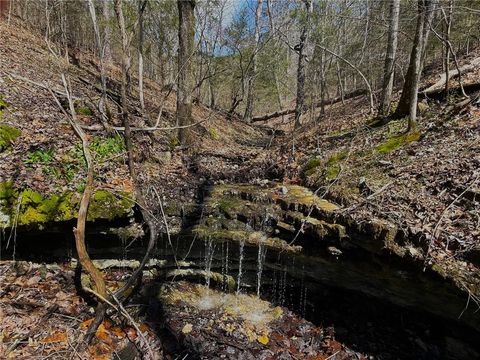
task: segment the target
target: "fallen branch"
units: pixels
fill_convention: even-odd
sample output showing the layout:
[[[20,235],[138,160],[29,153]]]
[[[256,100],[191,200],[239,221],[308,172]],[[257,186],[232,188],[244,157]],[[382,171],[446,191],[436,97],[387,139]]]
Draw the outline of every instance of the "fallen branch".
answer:
[[[56,96],[60,96],[64,98],[68,97],[66,96],[71,96],[73,100],[78,100],[78,98],[76,98],[64,92],[62,92],[58,90],[53,89],[49,86],[43,83],[34,81],[16,74],[14,73],[7,72],[3,70],[2,71],[2,72],[11,78],[19,80],[30,84],[41,88],[50,92],[53,92]]]
[[[281,111],[277,111],[273,113],[255,117],[252,118],[252,122],[256,122],[265,121],[282,116],[293,114],[295,111],[294,107],[293,109],[288,109]],[[317,102],[313,107],[319,107],[323,105],[332,105],[341,101],[343,97],[334,97],[336,98],[329,99],[322,101]],[[343,96],[344,100],[353,98],[364,94],[367,92],[363,89],[359,89],[351,92]],[[311,107],[305,106],[302,112],[306,111]]]

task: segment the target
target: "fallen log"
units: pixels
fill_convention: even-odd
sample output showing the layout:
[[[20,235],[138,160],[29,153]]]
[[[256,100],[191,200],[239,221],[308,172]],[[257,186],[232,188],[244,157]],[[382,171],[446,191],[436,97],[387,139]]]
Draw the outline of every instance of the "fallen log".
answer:
[[[448,80],[446,74],[447,73],[442,73],[439,80],[436,83],[421,91],[424,95],[428,95],[437,93],[443,90],[445,86],[446,82],[455,77],[468,72],[473,71],[476,67],[480,66],[480,57],[473,59],[470,63],[456,69],[450,70],[449,73]]]
[[[256,122],[265,121],[282,116],[293,114],[295,111],[294,107],[293,109],[287,109],[282,111],[278,111],[268,114],[260,116],[254,117],[252,118],[252,122]],[[339,96],[337,97],[318,102],[314,105],[317,108],[323,105],[332,105],[341,101],[343,97]],[[359,89],[346,94],[345,94],[343,98],[344,100],[353,98],[367,93],[366,89]],[[311,106],[305,106],[302,112],[306,112]]]

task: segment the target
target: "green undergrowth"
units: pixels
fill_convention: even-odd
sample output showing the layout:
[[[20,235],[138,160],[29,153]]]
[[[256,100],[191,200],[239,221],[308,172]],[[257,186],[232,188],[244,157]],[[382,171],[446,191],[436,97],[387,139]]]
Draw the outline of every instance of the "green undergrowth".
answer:
[[[6,222],[0,223],[0,227],[9,227],[13,225],[32,227],[42,229],[45,224],[51,222],[59,222],[71,220],[77,217],[78,210],[82,194],[69,191],[57,194],[44,195],[29,188],[21,190],[14,189],[12,182],[4,182],[0,184],[0,213],[9,218]],[[88,213],[87,220],[92,221],[100,219],[112,220],[116,218],[130,216],[134,202],[129,193],[112,193],[108,191],[100,190],[94,193],[91,200]]]
[[[83,153],[82,145],[79,143],[62,155],[57,155],[54,149],[50,148],[41,148],[28,152],[24,162],[27,166],[31,167],[35,165],[41,165],[43,175],[49,175],[59,179],[63,179],[70,181],[77,175],[81,168],[85,168],[86,164]],[[124,142],[122,137],[117,135],[112,137],[101,137],[97,136],[93,138],[89,145],[90,150],[93,154],[94,162],[97,164],[112,160],[118,157],[122,157],[125,150]]]

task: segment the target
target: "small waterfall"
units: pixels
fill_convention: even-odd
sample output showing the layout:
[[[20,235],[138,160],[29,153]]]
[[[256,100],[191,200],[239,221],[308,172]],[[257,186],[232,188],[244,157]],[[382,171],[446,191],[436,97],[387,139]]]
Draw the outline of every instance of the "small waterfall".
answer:
[[[258,247],[257,266],[257,289],[256,287],[257,296],[260,297],[261,284],[261,280],[263,268],[263,265],[265,261],[266,253],[267,249],[262,245],[262,242],[267,238],[265,237],[259,245]]]
[[[285,265],[284,264],[282,271],[281,277],[279,283],[279,298],[278,302],[280,305],[284,305],[285,303],[286,286],[287,282],[287,269]]]
[[[305,284],[305,269],[304,265],[302,265],[302,269],[301,286],[301,290],[299,302],[299,307],[300,313],[304,318],[306,314],[307,290],[307,288]]]
[[[240,243],[240,248],[238,273],[237,282],[237,295],[240,293],[242,277],[242,266],[244,255],[244,248],[245,242],[243,239]]]
[[[222,269],[223,289],[224,292],[228,289],[228,285],[229,265],[229,242],[225,242],[225,254],[224,256],[222,255],[222,258],[224,258],[224,265]],[[222,252],[223,254],[223,242],[222,244]]]
[[[205,266],[205,284],[208,289],[210,287],[211,273],[211,268],[215,247],[214,243],[212,239],[209,239],[209,240],[205,242],[205,258],[204,262]]]

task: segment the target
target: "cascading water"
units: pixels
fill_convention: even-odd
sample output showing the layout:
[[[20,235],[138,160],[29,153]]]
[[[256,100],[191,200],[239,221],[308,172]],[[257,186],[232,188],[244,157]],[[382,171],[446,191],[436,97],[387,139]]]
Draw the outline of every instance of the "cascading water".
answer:
[[[260,242],[258,247],[257,266],[257,286],[256,291],[258,296],[260,297],[261,283],[262,273],[263,269],[263,265],[265,261],[266,253],[267,250],[263,246],[261,242]],[[267,239],[266,238],[266,237],[262,239],[262,242]]]
[[[223,291],[227,291],[228,286],[227,282],[229,273],[229,242],[225,242],[225,253],[222,257],[224,262],[224,264],[222,268],[222,275],[223,283],[222,285]],[[222,244],[222,255],[223,255],[223,242]]]
[[[243,239],[240,243],[239,256],[238,276],[237,277],[237,292],[236,290],[237,295],[240,293],[242,277],[242,266],[244,255],[244,248],[245,242]]]
[[[211,273],[211,268],[215,246],[212,239],[209,239],[209,240],[205,242],[205,258],[204,262],[205,266],[205,284],[208,289],[210,285]]]

